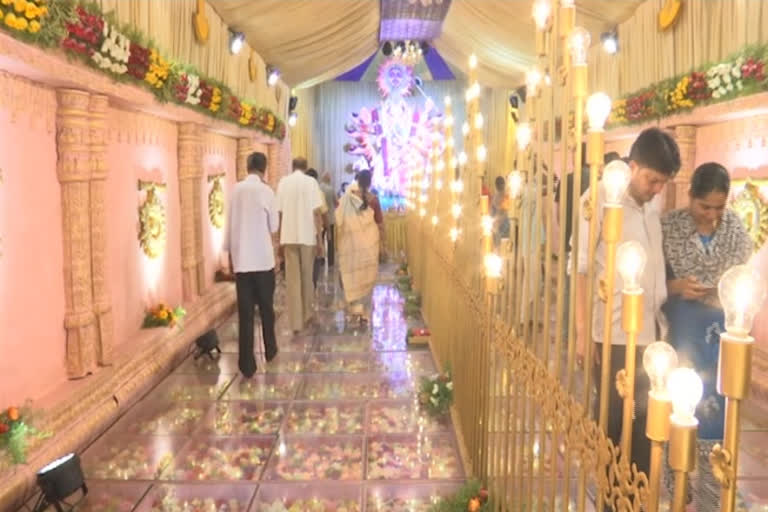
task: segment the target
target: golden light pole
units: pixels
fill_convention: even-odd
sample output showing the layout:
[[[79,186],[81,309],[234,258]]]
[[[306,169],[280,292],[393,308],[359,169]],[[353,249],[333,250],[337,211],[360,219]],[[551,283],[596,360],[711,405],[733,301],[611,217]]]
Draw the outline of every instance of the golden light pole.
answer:
[[[623,282],[622,297],[622,326],[626,335],[625,358],[625,368],[619,371],[616,376],[616,384],[620,395],[623,399],[623,407],[621,445],[621,452],[624,462],[631,466],[632,427],[634,408],[634,399],[637,337],[642,327],[643,317],[643,290],[640,284],[640,280],[646,264],[646,253],[641,244],[634,240],[622,243],[617,251],[618,270]]]
[[[668,388],[672,402],[673,412],[670,417],[670,434],[668,463],[675,475],[675,485],[671,508],[672,512],[685,512],[688,491],[689,473],[695,469],[697,454],[697,437],[698,421],[695,416],[695,410],[702,397],[703,385],[700,377],[691,368],[677,368],[670,373],[668,380]]]
[[[602,279],[604,283],[605,297],[604,319],[602,345],[602,363],[601,388],[599,410],[599,426],[606,433],[607,428],[611,358],[611,351],[613,311],[614,281],[617,243],[621,240],[623,219],[623,212],[621,202],[630,180],[630,170],[627,164],[620,160],[615,160],[607,165],[604,170],[602,183],[605,193],[605,201],[603,213],[602,236],[605,254],[605,267]]]
[[[726,397],[724,441],[722,446],[718,444],[714,446],[710,456],[713,472],[722,486],[720,509],[725,512],[735,512],[737,486],[741,403],[748,395],[751,381],[752,352],[755,339],[749,335],[755,314],[759,311],[766,297],[766,282],[763,276],[752,267],[747,265],[736,265],[723,274],[719,284],[719,297],[725,313],[725,322],[726,332],[720,335],[720,345],[718,367],[718,392]]]
[[[657,512],[659,507],[661,478],[663,471],[663,457],[664,443],[669,440],[670,430],[670,416],[672,412],[672,405],[668,390],[667,382],[669,374],[677,367],[678,361],[677,354],[672,346],[664,342],[659,341],[651,344],[645,349],[643,356],[643,365],[650,380],[650,388],[648,396],[646,435],[651,442],[649,481],[649,496],[647,506],[647,512]]]

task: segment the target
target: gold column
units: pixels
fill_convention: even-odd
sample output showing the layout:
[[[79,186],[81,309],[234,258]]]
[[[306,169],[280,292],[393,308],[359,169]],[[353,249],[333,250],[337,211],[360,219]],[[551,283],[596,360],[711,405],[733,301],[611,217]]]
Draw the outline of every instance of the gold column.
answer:
[[[247,175],[247,158],[253,150],[253,144],[251,138],[239,138],[237,141],[237,151],[236,174],[237,181],[242,181]]]
[[[107,271],[105,206],[106,208],[106,181],[108,174],[108,168],[106,162],[106,113],[108,106],[108,96],[93,94],[89,100],[91,168],[90,193],[90,222],[92,250],[91,255],[92,287],[94,312],[96,316],[96,354],[99,365],[108,365],[112,364],[114,337],[111,296]]]
[[[57,175],[61,186],[64,282],[66,307],[64,324],[67,334],[66,366],[69,378],[84,377],[96,368],[96,329],[93,302],[92,266],[91,256],[90,179],[91,175],[89,94],[80,90],[60,89],[57,93],[58,106],[57,115]]]
[[[197,240],[202,220],[198,220],[200,209],[200,183],[201,167],[201,150],[200,127],[193,123],[180,123],[178,137],[178,170],[180,197],[181,222],[182,274],[183,296],[185,301],[194,300],[199,294],[198,270],[198,263],[200,259],[197,253],[199,244]]]
[[[695,469],[697,453],[697,434],[698,422],[689,425],[676,423],[673,417],[671,422],[668,463],[675,475],[675,484],[671,507],[672,512],[684,512],[686,507],[688,484],[688,474]]]
[[[675,126],[673,135],[679,147],[681,160],[681,168],[668,188],[665,207],[668,210],[687,206],[688,202],[688,194],[691,177],[695,168],[696,148],[696,126],[686,125]]]
[[[649,495],[647,505],[648,512],[657,512],[659,508],[660,492],[660,481],[663,470],[663,459],[664,443],[669,440],[670,430],[670,418],[672,407],[669,397],[662,393],[655,393],[652,389],[649,394],[647,414],[646,435],[651,442],[650,468],[649,475]]]

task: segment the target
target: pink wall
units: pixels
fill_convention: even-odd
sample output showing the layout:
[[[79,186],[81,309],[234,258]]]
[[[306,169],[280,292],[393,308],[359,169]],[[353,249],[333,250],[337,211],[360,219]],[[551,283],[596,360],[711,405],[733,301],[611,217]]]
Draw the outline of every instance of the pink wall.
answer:
[[[174,307],[182,302],[179,192],[177,170],[177,127],[175,123],[142,114],[110,109],[107,118],[109,122],[109,140],[107,160],[109,171],[107,186],[107,233],[109,274],[112,297],[116,341],[118,345],[126,342],[139,330],[146,307],[162,301]],[[145,194],[138,191],[139,179],[167,183],[167,189],[159,194],[166,207],[167,225],[167,238],[165,253],[155,260],[149,260],[141,250],[138,240],[138,208]],[[155,291],[151,289],[152,276],[156,276]]]
[[[221,247],[223,240],[223,229],[216,229],[211,222],[208,213],[208,196],[212,188],[212,183],[208,183],[208,176],[227,173],[223,183],[225,202],[225,212],[228,205],[231,190],[236,181],[236,163],[237,143],[235,139],[217,134],[207,133],[203,140],[203,193],[201,198],[203,217],[203,237],[206,274],[212,283],[216,270],[226,265],[225,255],[222,254]]]
[[[59,185],[56,173],[56,100],[54,91],[6,74],[0,74],[0,170],[2,177],[0,184],[0,310],[2,314],[0,325],[0,408],[41,396],[66,378],[64,365],[66,338],[63,325],[65,310],[63,274],[62,220]]]

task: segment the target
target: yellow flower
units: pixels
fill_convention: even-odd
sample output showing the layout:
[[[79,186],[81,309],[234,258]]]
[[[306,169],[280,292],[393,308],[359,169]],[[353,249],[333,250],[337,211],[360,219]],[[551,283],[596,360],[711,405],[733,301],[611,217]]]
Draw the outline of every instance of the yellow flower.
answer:
[[[14,8],[17,13],[21,13],[25,11],[27,6],[27,1],[25,0],[14,0]]]
[[[38,16],[40,11],[38,7],[34,4],[30,2],[26,6],[26,8],[25,15],[27,19],[31,20],[37,17]]]
[[[48,12],[48,7],[46,6],[42,6],[44,7],[39,8],[40,15],[41,17],[46,15]]]
[[[26,30],[28,26],[28,22],[26,18],[21,17],[17,17],[16,26],[17,29],[22,30]]]
[[[162,310],[158,315],[158,318],[162,320],[166,320],[168,317],[168,313],[166,310]]]
[[[13,0],[1,0],[3,5],[9,5],[13,3]]]
[[[41,28],[40,22],[36,21],[31,21],[29,25],[29,32],[34,34],[35,33],[39,32]]]
[[[5,15],[4,22],[8,27],[15,28],[16,24],[16,16],[11,12],[10,12]]]

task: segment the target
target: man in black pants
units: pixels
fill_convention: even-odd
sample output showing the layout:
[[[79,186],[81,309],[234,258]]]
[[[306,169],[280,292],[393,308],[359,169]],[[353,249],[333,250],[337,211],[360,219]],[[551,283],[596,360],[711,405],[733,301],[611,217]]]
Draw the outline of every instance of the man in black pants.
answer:
[[[258,304],[261,317],[266,359],[269,363],[277,354],[273,300],[275,285],[273,238],[279,227],[279,219],[274,191],[263,181],[268,159],[263,153],[254,152],[247,159],[248,176],[234,187],[229,207],[223,249],[229,252],[230,271],[235,273],[239,323],[239,368],[244,377],[251,378],[256,371],[253,342],[254,338],[254,307]]]

